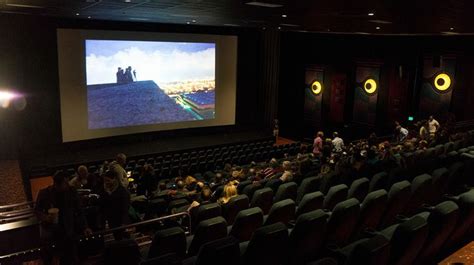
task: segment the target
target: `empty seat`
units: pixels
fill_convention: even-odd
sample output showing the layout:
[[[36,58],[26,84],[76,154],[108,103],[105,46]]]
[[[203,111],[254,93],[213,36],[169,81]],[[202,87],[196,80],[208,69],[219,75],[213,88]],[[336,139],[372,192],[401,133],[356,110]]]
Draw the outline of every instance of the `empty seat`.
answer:
[[[345,265],[376,265],[387,264],[390,256],[390,242],[382,235],[376,235],[370,238],[365,238],[352,243],[338,251],[345,259]]]
[[[348,191],[348,194],[347,199],[351,198],[355,198],[360,201],[363,201],[367,194],[369,189],[369,180],[366,178],[360,178],[353,181]]]
[[[474,226],[474,190],[470,190],[469,192],[466,192],[457,197],[455,201],[459,208],[459,217],[454,229],[446,241],[443,247],[449,248],[455,246],[462,241],[463,237],[465,237],[467,232],[469,231],[470,227]]]
[[[273,204],[269,212],[269,213],[264,222],[264,225],[269,225],[275,223],[280,222],[286,225],[292,220],[294,220],[295,214],[295,205],[294,201],[290,199],[285,199],[287,200],[280,201]]]
[[[394,223],[396,215],[402,213],[410,199],[411,193],[411,186],[410,182],[406,181],[403,181],[393,184],[388,194],[387,206],[385,210],[381,221],[379,227],[383,228]]]
[[[186,253],[186,238],[185,233],[183,229],[179,227],[173,227],[167,229],[161,230],[156,233],[152,241],[147,257],[149,259],[171,253],[174,253],[180,256],[184,257]]]
[[[234,223],[235,218],[240,211],[248,208],[249,206],[249,198],[245,195],[237,195],[239,196],[232,197],[228,202],[228,203],[222,206],[223,216],[226,220],[229,225]]]
[[[414,178],[411,184],[411,192],[412,196],[405,210],[406,213],[410,215],[414,213],[425,203],[429,202],[430,197],[432,189],[432,177],[427,174],[423,174]]]
[[[267,188],[260,189],[256,191],[255,192],[252,198],[251,202],[250,207],[260,207],[265,215],[266,214],[267,214],[270,209],[273,202],[273,192],[271,188],[265,187]]]
[[[277,192],[278,188],[282,183],[282,181],[278,178],[274,178],[276,179],[271,179],[266,182],[265,187],[271,188],[274,194]]]
[[[243,190],[242,193],[246,195],[250,199],[252,199],[255,192],[257,190],[262,188],[262,186],[258,184],[249,184],[251,185],[247,185]]]
[[[338,203],[335,207],[330,216],[328,220],[326,238],[326,242],[329,244],[335,244],[338,246],[344,246],[348,241],[358,220],[359,212],[360,208],[358,199],[352,198],[345,201]]]
[[[188,256],[196,255],[200,247],[204,244],[227,236],[227,225],[225,219],[221,217],[216,217],[200,222],[196,229],[195,234],[187,239],[190,244],[188,250]]]
[[[248,244],[246,243],[241,243],[241,252],[243,252],[243,264],[250,265],[258,265],[265,264],[280,265],[286,263],[288,252],[288,231],[286,226],[280,222],[266,226],[264,226],[256,230]]]
[[[342,184],[331,187],[325,197],[323,202],[323,206],[325,209],[332,210],[336,204],[340,202],[345,200],[347,197],[348,192],[348,188],[346,184]]]
[[[289,239],[289,260],[288,264],[304,264],[309,261],[313,260],[318,257],[324,241],[328,214],[322,210],[317,210],[309,212],[300,215],[297,219],[294,229],[291,231]]]
[[[244,189],[247,185],[251,185],[252,183],[252,181],[250,180],[246,180],[241,182],[237,185],[237,190],[239,194],[243,194],[242,193]]]
[[[436,202],[444,195],[447,190],[446,187],[448,183],[449,179],[449,173],[448,169],[443,167],[444,168],[439,168],[433,171],[432,174],[432,180],[433,184],[431,192],[432,192],[431,197],[431,202]]]
[[[299,204],[305,195],[309,193],[317,191],[319,188],[321,180],[321,178],[314,177],[304,178],[303,180],[299,186],[297,192],[296,203]]]
[[[193,221],[193,227],[196,227],[201,221],[209,219],[214,217],[221,216],[221,212],[222,212],[220,205],[217,203],[212,203],[208,204],[204,204],[199,206],[196,212],[196,216],[195,220],[191,220]]]
[[[277,191],[275,195],[274,202],[283,201],[281,200],[290,199],[295,200],[296,198],[297,188],[297,184],[294,182],[288,182],[290,183],[285,183],[279,186]]]
[[[231,228],[229,235],[233,236],[241,242],[250,240],[251,237],[255,230],[262,226],[264,217],[261,209],[257,207],[241,210],[237,215],[234,223]]]
[[[361,204],[359,219],[355,229],[353,235],[356,238],[366,229],[376,230],[386,207],[388,196],[385,190],[382,189],[369,193]]]
[[[386,189],[388,184],[388,173],[386,172],[379,172],[373,176],[369,184],[369,192],[370,192],[381,189]]]
[[[318,192],[307,193],[309,194],[304,195],[304,196],[298,206],[296,211],[296,215],[297,217],[300,215],[314,210],[321,209],[323,205],[324,195],[322,192],[316,191]]]
[[[399,265],[412,264],[424,243],[428,233],[428,228],[425,219],[419,216],[415,216],[400,224],[393,225],[381,231],[380,234],[387,238],[390,242],[391,246],[390,251],[390,264]]]
[[[123,264],[138,265],[140,262],[141,256],[138,245],[135,240],[131,239],[126,239],[118,241],[113,241],[110,243],[106,244],[104,252],[104,265],[110,265]]]
[[[221,264],[223,263],[231,265],[240,265],[240,253],[239,242],[235,238],[231,237],[226,237],[221,239],[220,239],[204,244],[199,251],[196,257],[194,257],[195,261],[191,263],[184,261],[183,265],[193,264],[194,265],[200,265]]]
[[[458,218],[459,210],[458,206],[453,201],[445,201],[435,206],[431,212],[423,212],[417,215],[424,218],[428,224],[428,236],[426,241],[415,262],[415,264],[426,264],[435,261],[436,255],[444,243],[455,227]]]

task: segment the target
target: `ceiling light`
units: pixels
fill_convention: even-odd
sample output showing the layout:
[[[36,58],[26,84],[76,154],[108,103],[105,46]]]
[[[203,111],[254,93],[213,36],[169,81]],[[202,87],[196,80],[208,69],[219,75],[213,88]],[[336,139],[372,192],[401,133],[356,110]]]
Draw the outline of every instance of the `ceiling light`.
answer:
[[[451,27],[450,30],[453,31],[454,29],[454,27]]]
[[[79,16],[80,14],[81,13],[76,13],[76,16]]]
[[[197,21],[196,20],[192,20],[192,23],[196,23]]]
[[[241,25],[229,23],[224,23],[226,24],[222,24],[225,26],[238,27]]]
[[[44,8],[43,6],[31,5],[24,4],[20,4],[6,3],[6,6],[16,7],[25,8],[35,8],[40,9]]]
[[[372,12],[370,12],[369,11],[368,16],[374,16],[376,14]]]
[[[88,16],[88,19],[91,19],[91,16]]]
[[[129,0],[125,0],[125,3],[131,3],[133,1]]]
[[[281,4],[277,4],[264,2],[256,1],[250,1],[252,2],[248,2],[245,4],[250,5],[263,7],[274,8],[280,7],[284,6]]]
[[[287,15],[285,14],[282,15],[283,18],[287,18]]]
[[[278,30],[281,30],[281,27],[278,27]]]
[[[378,30],[380,30],[380,27],[378,26],[375,28]]]
[[[188,21],[185,23],[188,24],[188,25],[192,23]]]

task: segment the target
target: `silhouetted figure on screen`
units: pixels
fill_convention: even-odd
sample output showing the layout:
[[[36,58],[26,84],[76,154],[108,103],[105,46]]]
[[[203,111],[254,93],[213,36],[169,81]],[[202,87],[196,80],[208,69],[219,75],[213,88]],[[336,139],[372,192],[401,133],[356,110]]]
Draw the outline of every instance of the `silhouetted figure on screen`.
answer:
[[[125,83],[132,83],[133,81],[132,70],[131,66],[130,66],[126,68],[125,73]]]
[[[136,70],[133,70],[133,74],[135,82],[136,81],[138,81],[136,75]]]
[[[116,74],[116,79],[118,84],[126,83],[123,81],[125,81],[124,79],[125,75],[123,69],[120,67],[118,67],[118,70]]]

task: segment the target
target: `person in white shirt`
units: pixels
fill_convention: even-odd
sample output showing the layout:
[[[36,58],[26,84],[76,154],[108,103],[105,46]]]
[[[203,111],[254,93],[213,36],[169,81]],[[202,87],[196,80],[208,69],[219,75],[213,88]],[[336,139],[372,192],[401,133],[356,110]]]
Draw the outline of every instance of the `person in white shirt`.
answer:
[[[116,155],[116,160],[110,163],[109,166],[109,170],[113,172],[123,187],[128,188],[129,183],[127,173],[124,168],[126,165],[126,155],[122,153]]]
[[[399,124],[396,128],[397,134],[398,132],[397,139],[399,143],[400,143],[405,141],[409,133],[407,129],[404,128],[400,125]]]
[[[87,167],[83,165],[80,165],[77,170],[77,174],[68,182],[69,186],[74,188],[76,189],[80,189],[87,185],[88,181],[88,177],[89,175]]]
[[[343,151],[344,146],[344,142],[342,138],[340,138],[338,132],[334,132],[333,134],[333,138],[332,143],[334,152],[339,153]]]
[[[440,126],[439,122],[432,117],[434,116],[430,116],[428,122],[428,128],[430,136],[433,137],[435,136],[437,131],[439,130]]]

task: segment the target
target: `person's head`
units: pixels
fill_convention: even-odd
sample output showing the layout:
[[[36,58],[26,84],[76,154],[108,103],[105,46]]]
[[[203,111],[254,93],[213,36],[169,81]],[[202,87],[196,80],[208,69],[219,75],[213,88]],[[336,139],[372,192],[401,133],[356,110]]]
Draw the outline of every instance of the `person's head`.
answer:
[[[118,71],[121,71],[123,69],[120,67],[118,67]]]
[[[339,137],[339,136],[338,132],[334,132],[333,134],[333,138]]]
[[[289,161],[284,161],[282,164],[282,168],[285,170],[291,170],[291,162]]]
[[[163,181],[159,183],[159,190],[162,191],[166,190],[167,189],[166,184],[167,183]]]
[[[185,186],[185,182],[181,180],[178,180],[176,184],[177,185],[177,189],[179,190],[183,190]]]
[[[396,131],[399,132],[400,132],[402,127],[399,125],[396,126]]]
[[[394,122],[395,126],[396,127],[400,126],[400,123],[397,121]]]
[[[278,166],[278,162],[276,158],[272,158],[270,161],[270,163],[269,163],[272,168],[277,168]]]
[[[324,137],[324,133],[322,131],[318,131],[317,133],[317,137],[321,137],[320,138]]]
[[[77,170],[77,175],[78,173],[79,178],[84,179],[88,177],[88,170],[86,166],[84,165],[80,165],[82,166],[79,166]]]
[[[69,186],[68,185],[67,178],[68,180],[68,175],[63,171],[58,171],[54,174],[53,179],[53,186],[55,191],[59,192],[63,192],[67,190]]]
[[[152,176],[154,172],[154,168],[149,164],[145,164],[142,168],[142,176]]]
[[[103,174],[104,190],[110,194],[111,193],[116,190],[119,185],[118,179],[116,175],[113,171],[107,171]]]
[[[230,183],[224,186],[224,192],[223,194],[225,204],[231,197],[233,197],[237,195],[237,190],[236,186],[231,183]]]
[[[126,158],[127,158],[125,154],[121,153],[120,153],[116,155],[116,160],[121,166],[125,167],[126,163]]]
[[[209,201],[211,198],[212,192],[210,188],[206,186],[204,186],[201,191],[201,195],[200,196],[202,201]]]
[[[429,116],[429,121],[432,121],[434,119],[432,115]]]

